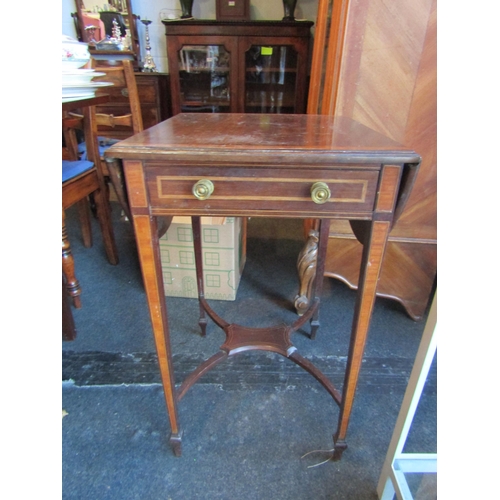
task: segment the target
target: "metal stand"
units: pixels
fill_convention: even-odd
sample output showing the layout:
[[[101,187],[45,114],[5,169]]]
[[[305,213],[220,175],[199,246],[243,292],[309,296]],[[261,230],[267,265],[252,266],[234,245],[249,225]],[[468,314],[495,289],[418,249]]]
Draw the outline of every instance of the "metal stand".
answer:
[[[430,311],[405,394],[378,484],[377,491],[380,500],[392,500],[395,494],[398,500],[412,500],[413,498],[404,473],[437,474],[437,454],[403,453],[403,449],[425,384],[430,367],[436,351],[437,341],[436,331],[437,315],[437,291],[434,296]]]
[[[145,26],[145,36],[146,44],[145,49],[146,51],[145,60],[142,71],[145,72],[158,72],[151,53],[150,39],[149,34],[149,30],[148,26],[152,21],[146,19],[141,21]]]

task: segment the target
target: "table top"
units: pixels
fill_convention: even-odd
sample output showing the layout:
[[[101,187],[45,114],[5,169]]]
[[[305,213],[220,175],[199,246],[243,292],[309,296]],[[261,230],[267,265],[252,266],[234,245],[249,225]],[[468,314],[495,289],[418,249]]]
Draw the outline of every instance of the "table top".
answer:
[[[403,163],[420,163],[420,156],[413,151],[353,120],[346,118],[334,118],[326,115],[252,114],[181,113],[113,146],[107,152],[105,156],[126,159],[160,158],[173,153],[201,157],[208,155],[212,157],[219,155],[221,160],[231,161],[231,156],[237,152],[241,160],[241,151],[246,151],[250,161],[266,158],[268,163],[274,156],[292,152],[302,164],[306,159],[320,165],[323,161],[349,162],[372,163],[376,159],[384,163],[392,162]],[[286,157],[290,162],[290,154]]]
[[[81,98],[77,98],[68,100],[62,102],[62,111],[69,111],[80,108],[89,106],[93,106],[103,104],[109,101],[109,95],[105,94],[101,95]]]

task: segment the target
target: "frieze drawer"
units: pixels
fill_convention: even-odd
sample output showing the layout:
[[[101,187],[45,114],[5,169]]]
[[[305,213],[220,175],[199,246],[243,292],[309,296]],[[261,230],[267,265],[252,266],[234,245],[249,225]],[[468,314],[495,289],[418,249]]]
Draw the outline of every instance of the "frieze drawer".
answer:
[[[154,166],[150,164],[147,168],[147,182],[151,206],[161,208],[161,213],[166,213],[165,208],[175,214],[202,214],[209,209],[214,213],[226,213],[227,200],[231,200],[235,216],[240,209],[257,215],[272,214],[278,215],[282,211],[286,210],[288,214],[310,212],[316,216],[344,212],[358,212],[363,219],[363,213],[371,214],[374,204],[379,174],[378,170],[359,167],[334,170],[322,169],[290,169],[231,167],[216,168],[175,166],[167,167]]]

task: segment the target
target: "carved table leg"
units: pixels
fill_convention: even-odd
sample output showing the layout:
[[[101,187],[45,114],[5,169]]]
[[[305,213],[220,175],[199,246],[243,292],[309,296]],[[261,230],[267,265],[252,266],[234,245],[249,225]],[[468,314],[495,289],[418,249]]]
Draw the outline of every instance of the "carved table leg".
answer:
[[[309,230],[309,235],[306,244],[300,253],[297,262],[297,268],[300,285],[298,294],[295,298],[294,304],[299,316],[302,316],[307,310],[313,301],[315,293],[320,295],[322,287],[322,278],[324,271],[324,257],[328,240],[329,233],[325,230],[326,224],[331,225],[327,220],[315,219],[313,228]],[[319,327],[318,314],[319,316],[319,309],[317,309],[311,321],[311,332],[310,336],[313,340]],[[324,249],[322,254],[323,256],[321,263],[318,263],[319,251],[318,245],[322,242]],[[315,279],[319,271],[320,276],[318,280]],[[317,289],[317,293],[313,290],[315,286]],[[318,265],[321,265],[321,270],[318,269]],[[320,229],[322,233],[320,238]]]
[[[340,460],[343,452],[347,447],[345,440],[346,434],[354,399],[356,387],[360,370],[372,312],[376,295],[376,289],[384,253],[390,228],[390,222],[383,221],[365,222],[359,221],[358,225],[363,225],[367,232],[364,244],[359,283],[350,342],[348,360],[344,381],[338,425],[334,438],[335,450],[333,460]]]
[[[66,280],[66,288],[73,301],[73,305],[77,308],[81,308],[81,300],[80,296],[81,292],[80,284],[75,275],[74,262],[68,237],[65,222],[65,213],[62,209],[62,266],[63,274]]]
[[[297,262],[297,267],[300,284],[299,291],[294,301],[294,304],[298,314],[301,315],[307,310],[311,302],[311,290],[316,274],[318,248],[319,234],[316,229],[311,229],[306,244],[300,253]]]

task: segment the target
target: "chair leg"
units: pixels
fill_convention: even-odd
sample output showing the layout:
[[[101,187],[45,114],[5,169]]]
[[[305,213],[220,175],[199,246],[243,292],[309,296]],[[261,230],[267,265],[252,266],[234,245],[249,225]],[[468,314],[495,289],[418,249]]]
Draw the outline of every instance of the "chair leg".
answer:
[[[94,191],[94,197],[96,205],[97,215],[103,238],[106,254],[109,262],[114,265],[118,264],[119,259],[112,226],[110,207],[106,192],[101,189]]]
[[[90,208],[88,199],[85,198],[77,203],[79,217],[82,234],[83,243],[86,248],[91,248],[93,243],[92,238],[91,222],[90,213]]]
[[[96,220],[98,217],[98,215],[96,203],[94,197],[94,193],[91,193],[88,198],[91,214]],[[109,203],[111,196],[108,180],[105,176],[104,181],[104,187],[106,194],[106,198]]]
[[[67,231],[65,223],[65,214],[63,209],[62,214],[62,268],[63,274],[66,279],[66,288],[73,301],[73,305],[77,308],[81,308],[81,301],[80,297],[81,291],[80,285],[75,275],[73,255],[72,255],[69,240],[67,236]]]
[[[122,163],[115,159],[110,160],[105,162],[108,169],[110,181],[114,189],[119,202],[127,218],[131,221],[132,219],[129,206],[127,197]]]
[[[76,331],[75,324],[69,301],[66,287],[64,278],[63,276],[62,283],[62,341],[70,341],[76,339]]]

